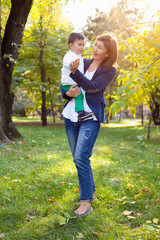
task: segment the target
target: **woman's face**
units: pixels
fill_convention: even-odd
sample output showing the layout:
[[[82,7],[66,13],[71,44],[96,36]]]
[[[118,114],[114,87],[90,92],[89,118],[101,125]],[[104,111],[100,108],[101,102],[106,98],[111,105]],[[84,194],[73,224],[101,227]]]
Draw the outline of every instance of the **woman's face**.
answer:
[[[94,45],[93,48],[93,59],[97,61],[101,61],[100,62],[104,60],[104,58],[108,57],[109,56],[107,50],[104,45],[103,41],[97,40]]]

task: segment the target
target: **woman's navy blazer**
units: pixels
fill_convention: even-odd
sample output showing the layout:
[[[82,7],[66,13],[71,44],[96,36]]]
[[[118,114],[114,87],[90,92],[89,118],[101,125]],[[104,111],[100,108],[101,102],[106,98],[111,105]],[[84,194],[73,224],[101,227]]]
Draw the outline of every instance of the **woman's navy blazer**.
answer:
[[[88,105],[91,109],[95,115],[99,122],[104,123],[105,118],[104,117],[105,102],[104,97],[104,92],[106,88],[111,82],[114,78],[116,72],[116,68],[114,67],[104,68],[106,67],[99,66],[95,72],[91,80],[88,80],[78,69],[73,75],[71,72],[70,76],[86,93],[86,100]],[[91,65],[92,60],[84,59],[84,73],[86,72],[89,67],[90,63]],[[72,99],[72,97],[68,97],[65,93],[65,92],[61,87],[61,91],[64,98],[68,100]]]

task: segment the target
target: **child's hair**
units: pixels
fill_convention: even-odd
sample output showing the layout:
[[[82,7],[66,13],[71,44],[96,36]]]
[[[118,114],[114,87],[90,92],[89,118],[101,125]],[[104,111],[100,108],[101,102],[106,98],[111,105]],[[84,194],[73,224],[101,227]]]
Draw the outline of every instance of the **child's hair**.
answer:
[[[114,38],[109,34],[103,34],[99,36],[95,39],[103,42],[106,49],[107,49],[108,53],[109,56],[105,58],[101,64],[104,67],[110,67],[114,65],[115,64],[116,64],[118,56],[118,51],[117,42],[115,38]]]
[[[72,32],[69,37],[68,41],[68,45],[71,43],[75,43],[73,42],[77,39],[80,40],[84,40],[84,36],[80,33],[78,33]]]

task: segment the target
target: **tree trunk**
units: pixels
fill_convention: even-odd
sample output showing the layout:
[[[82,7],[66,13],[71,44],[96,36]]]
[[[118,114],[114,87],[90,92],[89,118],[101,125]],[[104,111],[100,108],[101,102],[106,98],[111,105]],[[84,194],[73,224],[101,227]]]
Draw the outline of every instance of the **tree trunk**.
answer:
[[[46,111],[47,113],[46,108],[46,91],[45,90],[43,91],[42,89],[42,113],[41,118],[42,122],[42,126],[47,126],[47,122]]]
[[[148,133],[147,138],[150,139],[150,130],[151,122],[153,114],[153,112],[155,104],[155,97],[157,92],[157,88],[156,91],[156,92],[152,94],[151,108],[150,106],[151,110],[151,111],[149,119],[148,129]]]
[[[41,106],[42,113],[41,118],[42,122],[42,126],[47,126],[47,117],[46,100],[46,86],[43,85],[44,82],[45,84],[45,76],[44,59],[44,47],[45,45],[41,37],[40,46],[40,64],[41,74],[42,90],[42,108]],[[41,36],[43,32],[42,19],[42,15],[40,18],[40,26]]]
[[[148,131],[147,138],[150,139],[150,129],[151,125],[152,115],[154,106],[154,102],[152,105],[150,116],[149,118]]]
[[[153,116],[154,125],[160,125],[160,97],[159,96],[155,96],[155,108],[153,109],[152,118]]]
[[[143,104],[142,102],[141,109],[141,119],[142,127],[144,124],[144,115],[143,108]]]
[[[12,5],[9,17],[6,26],[4,36],[2,41],[2,45],[0,48],[0,64],[1,68],[0,73],[0,137],[1,141],[5,142],[9,142],[9,141],[21,136],[21,135],[17,130],[14,125],[12,121],[12,96],[11,92],[12,78],[13,69],[16,61],[18,57],[19,51],[22,41],[23,33],[27,18],[31,8],[33,0],[11,0]]]
[[[55,123],[55,116],[53,108],[54,108],[54,107],[52,99],[52,94],[50,86],[51,84],[50,78],[48,78],[49,86],[50,99],[51,107],[52,115],[53,119],[53,123]]]

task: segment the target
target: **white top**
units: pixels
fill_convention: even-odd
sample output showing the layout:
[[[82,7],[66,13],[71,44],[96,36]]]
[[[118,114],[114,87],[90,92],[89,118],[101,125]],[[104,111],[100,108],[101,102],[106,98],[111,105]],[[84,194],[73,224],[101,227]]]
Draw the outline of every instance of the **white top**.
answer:
[[[78,114],[79,113],[75,112],[75,98],[72,98],[67,104],[63,110],[62,113],[63,117],[64,117],[71,120],[73,122],[78,122]],[[83,92],[84,97],[83,101],[84,107],[84,111],[89,112],[89,113],[92,112],[92,111],[88,105],[86,99],[85,92],[81,87],[81,91]],[[91,80],[95,72],[96,71],[90,72],[86,71],[85,76],[89,80]],[[96,120],[97,120],[97,119],[93,113],[93,119]]]
[[[78,68],[81,73],[84,73],[84,67],[83,58],[81,56],[70,50],[64,57],[63,60],[63,66],[61,72],[61,81],[62,85],[71,85],[76,84],[74,80],[70,77],[71,70],[70,69],[70,64],[73,60],[74,61],[79,58],[80,59],[80,63]]]

